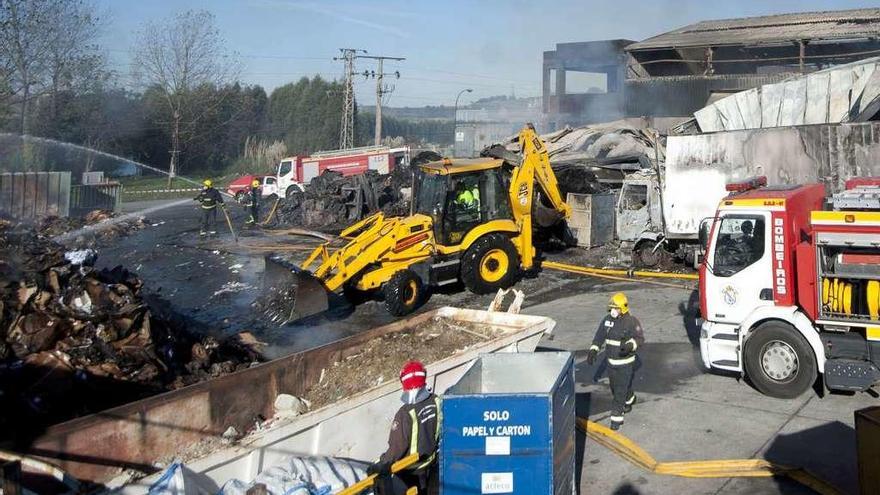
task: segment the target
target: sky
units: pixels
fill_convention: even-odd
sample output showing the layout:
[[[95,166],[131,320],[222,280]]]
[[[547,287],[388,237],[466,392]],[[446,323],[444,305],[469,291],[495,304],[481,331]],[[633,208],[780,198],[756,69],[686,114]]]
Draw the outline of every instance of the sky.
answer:
[[[242,64],[239,76],[244,83],[263,85],[267,91],[305,76],[319,75],[331,79],[343,77],[343,64],[333,60],[341,48],[365,49],[368,55],[407,58],[399,62],[385,61],[385,73],[399,71],[400,78],[385,79],[396,88],[382,103],[391,106],[453,105],[458,92],[469,87],[474,92],[462,94],[461,105],[479,98],[496,95],[541,96],[542,51],[553,50],[556,43],[622,38],[640,40],[702,20],[719,19],[792,12],[832,10],[877,6],[865,1],[771,0],[700,1],[696,0],[614,1],[552,0],[362,0],[150,0],[94,0],[105,21],[101,40],[112,69],[118,72],[123,83],[130,81],[131,53],[138,41],[138,34],[146,21],[161,21],[182,10],[210,10],[229,50],[236,53]],[[361,106],[375,104],[375,80],[356,77],[356,99]],[[356,72],[376,69],[374,60],[357,60]]]

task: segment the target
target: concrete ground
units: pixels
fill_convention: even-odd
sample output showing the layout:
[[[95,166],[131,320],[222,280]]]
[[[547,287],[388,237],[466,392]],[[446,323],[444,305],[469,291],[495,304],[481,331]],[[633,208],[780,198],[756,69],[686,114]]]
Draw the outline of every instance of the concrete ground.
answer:
[[[769,399],[735,377],[710,374],[701,369],[698,344],[699,330],[694,321],[696,293],[678,289],[611,283],[584,293],[575,293],[530,307],[525,313],[550,316],[558,322],[553,340],[544,339],[541,347],[575,352],[579,415],[607,425],[611,402],[610,391],[598,365],[586,365],[586,353],[609,296],[618,289],[626,290],[633,313],[641,320],[647,342],[639,349],[641,364],[634,382],[639,401],[621,431],[659,461],[762,458],[789,466],[804,467],[847,493],[858,493],[854,411],[880,403],[867,394],[818,396],[813,390],[794,400]],[[581,494],[714,494],[814,493],[793,481],[772,478],[730,479],[693,479],[656,475],[643,471],[579,434],[579,485]]]

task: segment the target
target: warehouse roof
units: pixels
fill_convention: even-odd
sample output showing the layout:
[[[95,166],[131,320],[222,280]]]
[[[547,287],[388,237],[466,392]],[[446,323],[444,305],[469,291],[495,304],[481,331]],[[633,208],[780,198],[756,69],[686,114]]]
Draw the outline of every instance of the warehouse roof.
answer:
[[[702,21],[626,46],[627,51],[673,48],[727,45],[749,45],[800,40],[817,40],[848,39],[880,36],[880,7],[850,10],[785,14],[733,19]]]

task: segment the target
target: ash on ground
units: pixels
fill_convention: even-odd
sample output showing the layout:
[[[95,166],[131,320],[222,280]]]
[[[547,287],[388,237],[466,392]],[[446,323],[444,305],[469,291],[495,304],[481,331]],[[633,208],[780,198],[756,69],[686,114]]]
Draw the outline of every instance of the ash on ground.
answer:
[[[170,311],[170,306],[159,301],[147,301],[141,293],[142,281],[133,273],[121,267],[97,270],[90,266],[94,256],[68,256],[64,247],[47,239],[31,227],[0,225],[0,390],[4,407],[0,411],[0,440],[24,440],[46,426],[245,368],[262,359],[256,351],[236,338],[223,341],[190,333],[189,322]],[[71,259],[83,262],[75,265]]]

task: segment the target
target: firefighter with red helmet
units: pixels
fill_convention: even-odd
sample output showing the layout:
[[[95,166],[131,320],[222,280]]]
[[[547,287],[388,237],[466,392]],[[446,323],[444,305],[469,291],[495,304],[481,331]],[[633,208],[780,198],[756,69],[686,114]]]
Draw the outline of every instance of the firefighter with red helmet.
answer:
[[[367,474],[377,474],[376,487],[377,493],[392,494],[404,494],[407,488],[418,487],[418,493],[438,493],[439,485],[436,459],[439,441],[440,423],[440,399],[427,388],[427,373],[425,367],[419,361],[409,361],[401,369],[399,377],[403,390],[401,398],[403,405],[395,415],[390,431],[387,450],[381,455],[379,461],[369,466]],[[391,464],[415,453],[419,453],[419,461],[394,475],[390,474]]]
[[[632,385],[636,364],[637,350],[644,342],[643,330],[639,321],[630,312],[627,298],[624,293],[618,292],[611,297],[608,306],[609,312],[600,323],[587,356],[587,364],[593,365],[601,348],[604,347],[607,370],[613,401],[610,423],[611,429],[617,430],[624,424],[624,415],[631,410],[636,401]]]

